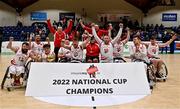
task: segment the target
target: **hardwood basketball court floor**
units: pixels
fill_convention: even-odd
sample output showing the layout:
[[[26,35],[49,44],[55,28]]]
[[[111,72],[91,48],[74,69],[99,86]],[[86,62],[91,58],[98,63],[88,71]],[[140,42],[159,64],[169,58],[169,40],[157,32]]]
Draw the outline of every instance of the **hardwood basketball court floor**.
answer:
[[[120,105],[104,107],[97,107],[97,109],[180,109],[180,54],[163,54],[159,56],[163,59],[167,66],[169,73],[168,78],[166,82],[158,82],[151,95],[148,96],[138,101],[131,103],[124,104]],[[9,93],[6,89],[4,90],[0,90],[0,109],[92,109],[92,107],[74,107],[58,105],[48,103],[40,101],[37,100],[32,97],[25,97],[25,89],[17,89],[10,92]],[[1,82],[7,67],[10,63],[10,59],[12,58],[12,55],[0,55],[0,82]]]

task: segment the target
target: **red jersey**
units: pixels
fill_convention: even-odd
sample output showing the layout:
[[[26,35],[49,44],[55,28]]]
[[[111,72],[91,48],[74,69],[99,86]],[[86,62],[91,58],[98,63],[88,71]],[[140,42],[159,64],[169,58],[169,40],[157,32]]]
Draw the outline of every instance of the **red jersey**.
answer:
[[[88,45],[87,43],[86,50],[86,56],[99,56],[100,50],[99,45],[96,43],[91,44],[93,43],[89,43]]]
[[[50,31],[54,36],[54,47],[61,47],[61,40],[64,39],[65,39],[66,34],[67,34],[71,31],[73,23],[72,22],[71,20],[70,23],[68,27],[66,27],[68,28],[64,30],[61,34],[56,31],[52,26],[50,20],[47,20],[47,24]]]
[[[100,38],[104,35],[108,35],[108,30],[104,30],[100,29],[97,31],[98,38],[99,36]],[[92,34],[92,29],[86,26],[83,28],[86,30],[91,34]]]

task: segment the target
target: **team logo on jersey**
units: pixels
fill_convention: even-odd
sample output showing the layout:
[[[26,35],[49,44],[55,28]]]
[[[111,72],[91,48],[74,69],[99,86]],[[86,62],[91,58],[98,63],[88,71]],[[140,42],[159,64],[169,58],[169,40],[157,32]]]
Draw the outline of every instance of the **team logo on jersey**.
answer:
[[[120,52],[121,50],[121,48],[119,47],[117,47],[117,52]]]
[[[96,73],[98,70],[99,69],[95,66],[93,65],[89,65],[91,66],[87,69],[87,73],[89,74],[90,78],[96,78]]]
[[[152,51],[155,55],[156,52],[156,49],[152,49]]]
[[[109,49],[107,48],[103,50],[105,51],[103,52],[108,53],[109,51]]]
[[[25,60],[24,57],[19,57],[19,61],[23,62]]]
[[[77,57],[78,56],[78,52],[74,52],[74,57]]]

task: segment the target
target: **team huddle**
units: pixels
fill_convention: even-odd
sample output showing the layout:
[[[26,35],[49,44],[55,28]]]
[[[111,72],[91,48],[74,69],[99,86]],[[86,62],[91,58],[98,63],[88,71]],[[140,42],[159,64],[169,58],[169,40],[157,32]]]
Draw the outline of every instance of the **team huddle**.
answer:
[[[15,52],[15,56],[11,61],[11,65],[9,71],[12,77],[12,84],[16,86],[21,84],[21,78],[24,73],[26,63],[30,60],[34,62],[45,62],[78,63],[84,63],[82,62],[89,63],[118,63],[125,62],[124,52],[124,48],[125,44],[129,41],[130,37],[130,29],[128,28],[123,29],[123,25],[121,22],[119,25],[119,30],[116,36],[112,40],[111,35],[112,25],[109,25],[108,30],[101,30],[98,26],[93,23],[92,22],[91,27],[86,27],[80,20],[80,24],[85,31],[82,36],[84,41],[80,42],[78,38],[74,37],[71,43],[66,37],[70,30],[71,32],[72,24],[72,20],[70,20],[67,28],[63,30],[63,27],[58,27],[56,31],[51,25],[50,20],[48,20],[47,23],[49,29],[54,36],[54,52],[51,48],[50,41],[48,37],[46,38],[46,42],[41,42],[41,36],[37,34],[35,38],[34,42],[32,42],[32,37],[29,38],[29,42],[24,42],[21,47],[14,47],[12,43],[14,42],[12,36],[9,41],[8,48]],[[156,69],[156,72],[161,72],[161,65],[163,62],[158,55],[160,47],[164,47],[169,45],[172,41],[176,39],[175,33],[170,40],[165,43],[157,43],[155,36],[151,36],[150,43],[145,43],[141,42],[140,35],[137,33],[133,38],[133,44],[129,46],[130,56],[129,58],[133,61],[140,60],[148,63],[152,62]]]

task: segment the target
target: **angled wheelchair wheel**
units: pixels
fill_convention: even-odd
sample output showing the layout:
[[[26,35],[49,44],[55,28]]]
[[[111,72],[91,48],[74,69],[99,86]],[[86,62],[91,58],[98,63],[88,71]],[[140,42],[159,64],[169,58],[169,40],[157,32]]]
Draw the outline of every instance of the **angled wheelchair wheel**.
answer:
[[[71,60],[71,63],[82,63],[82,61],[78,60]]]
[[[153,88],[156,84],[157,81],[155,73],[155,68],[153,64],[151,64],[147,66],[147,73],[149,84],[151,89],[153,89]]]
[[[4,86],[7,78],[8,78],[9,71],[10,65],[6,70],[6,71],[1,84],[1,89],[4,89]]]
[[[163,80],[165,82],[167,78],[168,74],[168,72],[167,67],[165,63],[163,63],[161,67],[161,70],[158,72],[157,73],[158,80]]]
[[[24,74],[22,75],[23,81],[24,82],[25,80],[26,82],[28,78],[31,65],[32,61],[33,62],[35,61],[31,60],[27,62],[25,66]]]
[[[125,63],[126,61],[122,58],[114,58],[113,61],[115,63]]]

